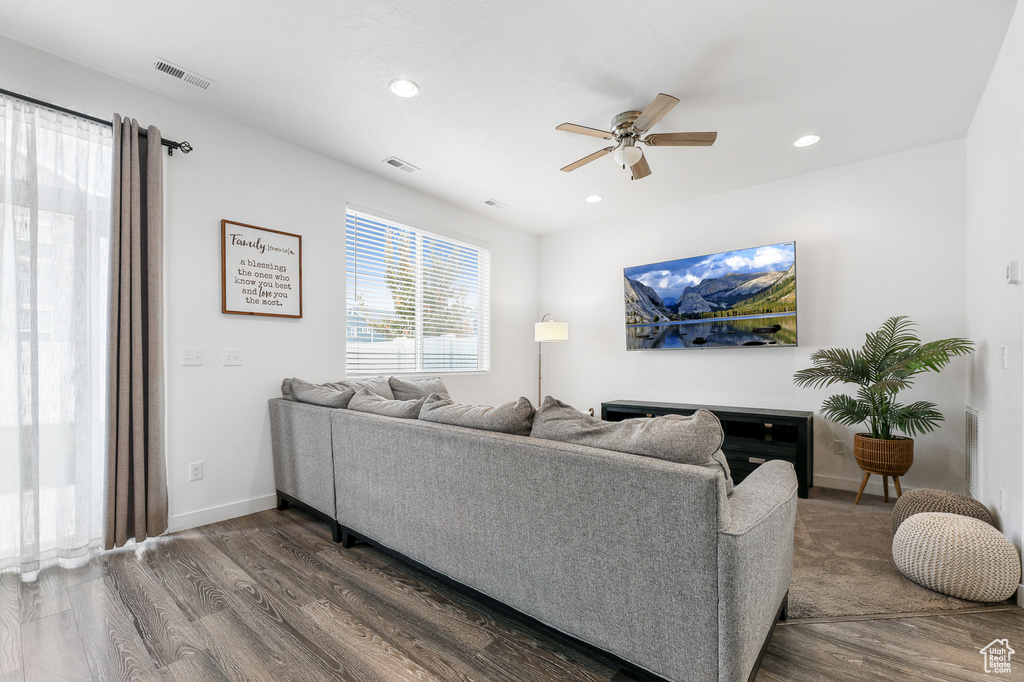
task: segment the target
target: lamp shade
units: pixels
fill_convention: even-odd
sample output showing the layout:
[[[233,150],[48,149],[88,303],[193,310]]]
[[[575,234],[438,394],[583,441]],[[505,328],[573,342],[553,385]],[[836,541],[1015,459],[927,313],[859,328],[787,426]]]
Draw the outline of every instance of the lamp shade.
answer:
[[[563,342],[568,340],[568,323],[564,322],[558,322],[552,321],[539,322],[535,323],[535,342]]]

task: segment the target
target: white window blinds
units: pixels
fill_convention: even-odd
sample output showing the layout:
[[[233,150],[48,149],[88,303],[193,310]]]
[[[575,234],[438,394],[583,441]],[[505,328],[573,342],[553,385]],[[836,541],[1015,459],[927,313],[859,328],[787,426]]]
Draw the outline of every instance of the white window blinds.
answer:
[[[490,367],[490,251],[484,248],[349,209],[346,215],[346,369],[348,374],[392,374],[422,372],[432,373],[488,371]]]

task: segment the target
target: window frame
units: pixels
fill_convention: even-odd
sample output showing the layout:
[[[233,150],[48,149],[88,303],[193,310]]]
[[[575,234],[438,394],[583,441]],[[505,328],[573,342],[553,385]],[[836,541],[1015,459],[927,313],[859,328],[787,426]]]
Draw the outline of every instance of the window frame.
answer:
[[[491,251],[488,243],[448,230],[426,225],[377,210],[347,203],[345,219],[345,364],[347,376],[372,376],[384,374],[407,376],[467,375],[490,373],[491,368]],[[369,221],[415,234],[414,261],[415,302],[413,340],[415,370],[393,364],[359,368],[358,357],[349,356],[349,347],[365,329],[372,329],[364,318],[356,326],[349,326],[356,314],[354,292],[350,290],[350,281],[354,275],[350,271],[350,261],[355,257],[352,253],[350,238],[354,239],[353,230],[357,228],[360,216]],[[423,244],[425,239],[437,241],[461,249],[468,249],[474,252],[477,266],[475,285],[478,299],[473,320],[477,329],[475,357],[476,367],[471,369],[425,369],[424,330],[423,312],[424,308]]]

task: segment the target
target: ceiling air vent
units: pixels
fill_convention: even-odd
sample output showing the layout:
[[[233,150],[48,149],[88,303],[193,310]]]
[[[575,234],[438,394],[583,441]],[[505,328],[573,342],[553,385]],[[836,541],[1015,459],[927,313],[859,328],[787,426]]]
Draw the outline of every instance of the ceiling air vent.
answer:
[[[213,80],[207,78],[169,62],[161,58],[157,57],[154,62],[154,68],[172,77],[183,81],[189,84],[205,90],[213,88],[216,84]]]
[[[406,172],[412,173],[420,170],[419,168],[396,157],[387,157],[383,162]]]
[[[508,208],[508,205],[493,199],[489,199],[484,201],[485,204],[494,208],[499,209],[504,209]]]

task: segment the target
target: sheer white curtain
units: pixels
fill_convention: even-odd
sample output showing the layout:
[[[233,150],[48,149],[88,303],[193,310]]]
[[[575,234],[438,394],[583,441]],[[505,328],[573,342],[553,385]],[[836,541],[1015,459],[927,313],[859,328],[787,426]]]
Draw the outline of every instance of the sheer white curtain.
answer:
[[[0,570],[34,571],[49,562],[83,556],[102,545],[104,488],[108,277],[111,220],[112,132],[109,127],[0,95]]]

